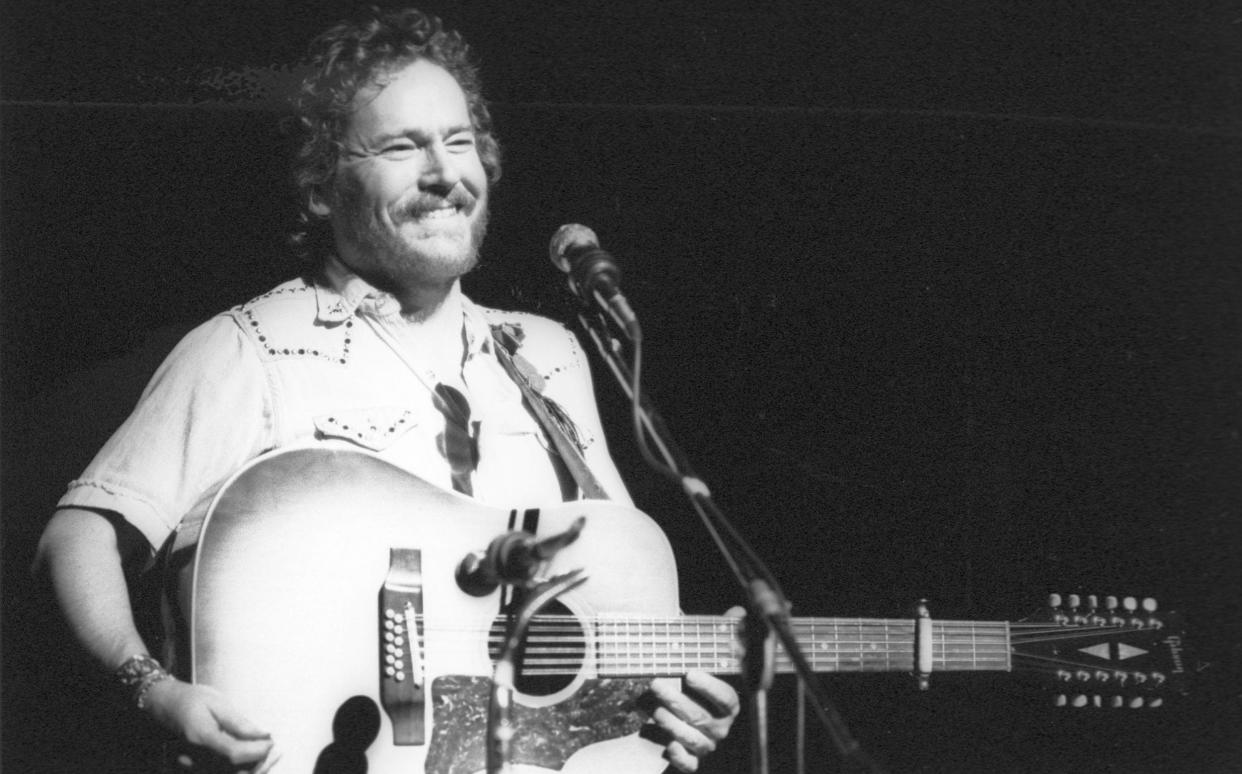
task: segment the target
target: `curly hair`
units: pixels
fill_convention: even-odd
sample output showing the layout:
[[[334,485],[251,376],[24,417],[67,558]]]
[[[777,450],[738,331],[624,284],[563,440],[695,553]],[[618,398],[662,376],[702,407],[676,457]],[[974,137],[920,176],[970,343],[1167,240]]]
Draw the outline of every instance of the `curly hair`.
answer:
[[[309,211],[311,196],[332,184],[357,93],[374,85],[381,85],[386,77],[418,59],[426,59],[447,71],[464,91],[476,139],[476,146],[489,184],[495,184],[501,176],[501,151],[493,129],[490,113],[482,92],[478,66],[468,45],[458,32],[444,29],[440,19],[412,8],[387,11],[368,5],[357,18],[337,24],[311,42],[308,54],[308,71],[293,101],[295,124],[300,135],[292,164],[292,177],[302,202],[298,222],[290,241],[299,256],[315,264],[332,241],[327,222]]]

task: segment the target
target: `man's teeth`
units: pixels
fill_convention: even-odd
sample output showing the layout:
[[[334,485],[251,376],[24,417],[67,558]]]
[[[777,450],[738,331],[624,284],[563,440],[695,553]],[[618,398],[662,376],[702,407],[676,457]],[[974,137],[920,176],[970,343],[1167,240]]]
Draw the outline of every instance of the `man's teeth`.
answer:
[[[457,213],[457,207],[446,207],[425,211],[418,215],[419,219],[437,219],[449,217]]]

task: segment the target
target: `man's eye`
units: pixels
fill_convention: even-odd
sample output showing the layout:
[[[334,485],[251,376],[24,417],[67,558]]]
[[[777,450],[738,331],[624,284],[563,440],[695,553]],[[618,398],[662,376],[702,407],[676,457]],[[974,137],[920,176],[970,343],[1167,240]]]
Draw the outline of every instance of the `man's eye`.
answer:
[[[408,142],[389,144],[381,149],[381,153],[388,155],[403,155],[411,153],[417,150],[417,146]]]
[[[450,138],[446,144],[453,152],[467,152],[475,147],[475,139],[473,135],[457,135]]]

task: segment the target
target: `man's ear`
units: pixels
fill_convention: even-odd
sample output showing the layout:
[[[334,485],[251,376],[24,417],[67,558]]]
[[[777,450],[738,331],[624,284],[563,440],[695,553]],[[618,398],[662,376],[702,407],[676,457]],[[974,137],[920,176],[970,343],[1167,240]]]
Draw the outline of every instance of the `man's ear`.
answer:
[[[311,213],[320,217],[328,217],[331,213],[331,208],[322,191],[318,189],[310,191],[308,198],[308,208]]]

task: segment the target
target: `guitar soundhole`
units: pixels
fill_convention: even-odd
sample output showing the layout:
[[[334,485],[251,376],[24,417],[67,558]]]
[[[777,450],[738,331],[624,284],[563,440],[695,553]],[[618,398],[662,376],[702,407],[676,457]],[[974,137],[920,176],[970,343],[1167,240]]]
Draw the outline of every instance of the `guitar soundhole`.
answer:
[[[579,621],[568,608],[558,601],[553,601],[546,606],[534,620],[517,654],[517,675],[515,684],[518,691],[531,696],[546,696],[556,693],[569,685],[581,669],[586,653],[586,645],[584,631]],[[489,655],[493,663],[499,658],[500,650],[506,634],[506,618],[500,617],[493,622],[489,638]]]

